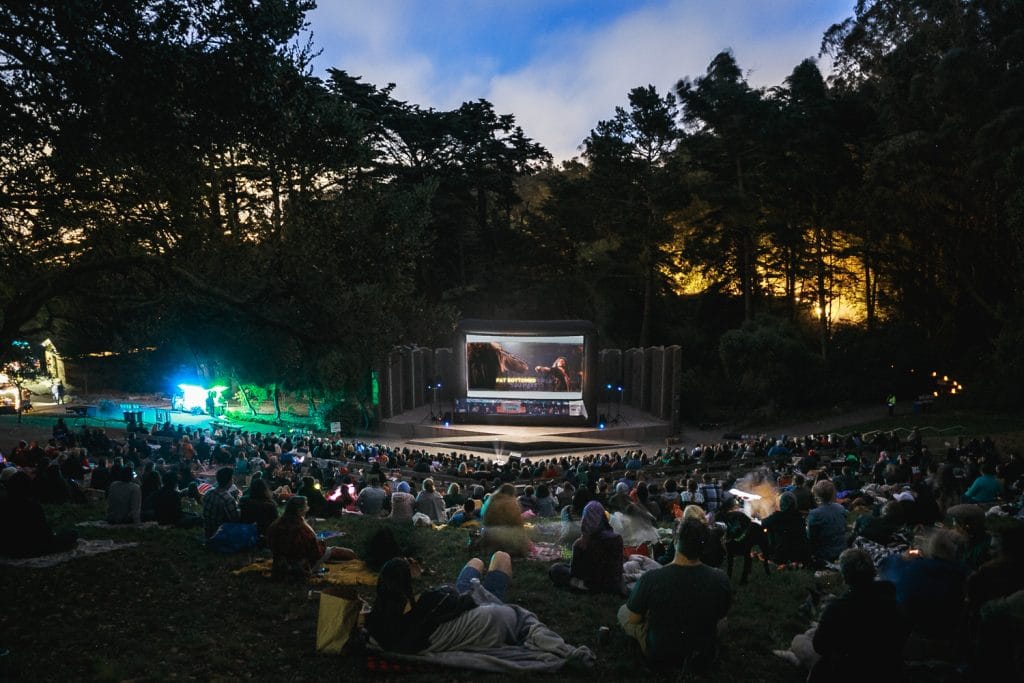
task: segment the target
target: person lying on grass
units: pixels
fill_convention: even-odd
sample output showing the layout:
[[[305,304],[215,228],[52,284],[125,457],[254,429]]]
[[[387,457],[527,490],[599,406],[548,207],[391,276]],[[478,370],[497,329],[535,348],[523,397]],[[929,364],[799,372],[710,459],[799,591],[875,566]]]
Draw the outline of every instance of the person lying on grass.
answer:
[[[372,644],[391,652],[422,655],[449,666],[495,671],[556,671],[571,660],[592,667],[595,657],[588,648],[571,646],[537,619],[536,615],[519,606],[503,602],[511,581],[511,558],[507,553],[498,551],[492,556],[488,572],[484,575],[484,563],[475,557],[463,567],[454,586],[441,586],[414,597],[412,586],[412,574],[409,561],[394,557],[383,566],[378,578],[376,602],[366,621]]]
[[[430,651],[453,630],[467,628],[466,622],[472,622],[472,629],[479,637],[473,642],[481,647],[496,647],[505,644],[507,632],[506,613],[500,609],[504,605],[491,605],[468,618],[460,620],[463,615],[479,607],[469,594],[473,578],[481,581],[481,585],[500,601],[504,601],[511,579],[512,570],[511,559],[507,553],[499,551],[492,556],[489,570],[485,576],[483,562],[477,558],[470,559],[457,576],[455,586],[442,586],[424,593],[417,599],[412,592],[412,568],[405,558],[393,558],[383,565],[378,578],[376,602],[366,621],[367,628],[372,638],[386,650],[407,653]],[[442,628],[443,632],[433,639],[435,631]]]
[[[351,549],[340,547],[327,547],[324,541],[317,538],[315,532],[306,521],[305,516],[309,509],[306,498],[302,496],[294,496],[289,499],[282,516],[271,524],[267,532],[267,543],[273,554],[272,575],[276,578],[301,577],[308,576],[319,569],[324,562],[338,562],[356,559],[356,554]]]

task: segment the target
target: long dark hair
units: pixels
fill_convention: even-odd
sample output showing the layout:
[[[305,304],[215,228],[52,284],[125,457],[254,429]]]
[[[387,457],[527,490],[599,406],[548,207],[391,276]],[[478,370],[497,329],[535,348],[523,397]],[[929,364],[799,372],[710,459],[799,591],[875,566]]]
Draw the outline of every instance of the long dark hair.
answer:
[[[399,643],[405,634],[402,621],[407,606],[414,604],[411,570],[408,562],[402,558],[396,557],[387,561],[380,570],[377,585],[376,599],[371,613],[367,616],[366,625],[371,636],[385,649],[394,650],[400,648]],[[425,638],[423,644],[418,644],[414,651],[422,649],[428,644]]]

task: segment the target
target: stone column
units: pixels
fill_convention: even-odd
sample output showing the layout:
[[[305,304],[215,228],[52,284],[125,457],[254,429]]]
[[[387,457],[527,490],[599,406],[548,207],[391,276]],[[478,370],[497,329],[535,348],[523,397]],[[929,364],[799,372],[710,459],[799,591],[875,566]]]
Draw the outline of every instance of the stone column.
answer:
[[[650,361],[649,412],[660,419],[665,419],[668,411],[665,388],[667,383],[666,372],[666,356],[664,347],[651,347],[646,350],[645,355]]]
[[[667,346],[665,356],[668,369],[667,375],[670,379],[667,389],[669,393],[669,405],[670,409],[668,418],[671,422],[672,435],[679,434],[681,426],[682,372],[682,348],[677,345]]]

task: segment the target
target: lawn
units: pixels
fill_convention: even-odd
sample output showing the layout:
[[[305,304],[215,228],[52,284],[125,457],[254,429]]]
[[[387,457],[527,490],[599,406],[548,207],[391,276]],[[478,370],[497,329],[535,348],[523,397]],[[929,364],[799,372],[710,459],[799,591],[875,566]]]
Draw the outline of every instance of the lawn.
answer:
[[[318,602],[307,597],[312,585],[278,583],[253,574],[236,576],[230,572],[250,562],[251,555],[221,556],[204,551],[196,531],[145,529],[111,530],[77,526],[83,537],[138,541],[137,547],[68,562],[50,569],[0,568],[5,603],[0,619],[0,646],[11,652],[0,660],[0,678],[7,680],[259,679],[298,680],[371,677],[363,656],[321,656],[314,651]],[[805,676],[771,654],[772,649],[786,647],[794,634],[807,628],[797,609],[814,578],[803,572],[773,572],[769,578],[756,566],[748,586],[738,586],[720,667],[710,680],[801,681]],[[571,643],[591,645],[599,657],[594,670],[563,670],[558,679],[653,677],[640,663],[638,650],[613,624],[620,600],[609,596],[578,596],[551,588],[545,563],[516,560],[509,599],[535,612]],[[403,528],[398,538],[436,574],[419,580],[422,587],[452,579],[469,555],[466,532]],[[315,523],[317,528],[343,531],[342,543],[360,551],[371,533],[388,522],[348,517]],[[58,527],[102,517],[103,503],[52,508],[52,523]],[[446,680],[478,680],[480,674],[447,670],[439,676]],[[608,644],[597,646],[597,629],[603,624],[614,628]],[[438,679],[438,671],[412,677]],[[369,598],[373,589],[359,589]]]

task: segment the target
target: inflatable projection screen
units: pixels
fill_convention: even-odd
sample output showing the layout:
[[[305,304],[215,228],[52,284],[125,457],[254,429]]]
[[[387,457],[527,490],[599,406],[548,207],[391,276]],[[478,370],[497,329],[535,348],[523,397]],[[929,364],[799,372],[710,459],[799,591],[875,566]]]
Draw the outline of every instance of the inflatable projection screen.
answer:
[[[597,339],[594,324],[584,321],[500,321],[464,320],[457,326],[453,343],[455,372],[453,420],[457,423],[520,425],[587,426],[596,424],[596,403]]]

